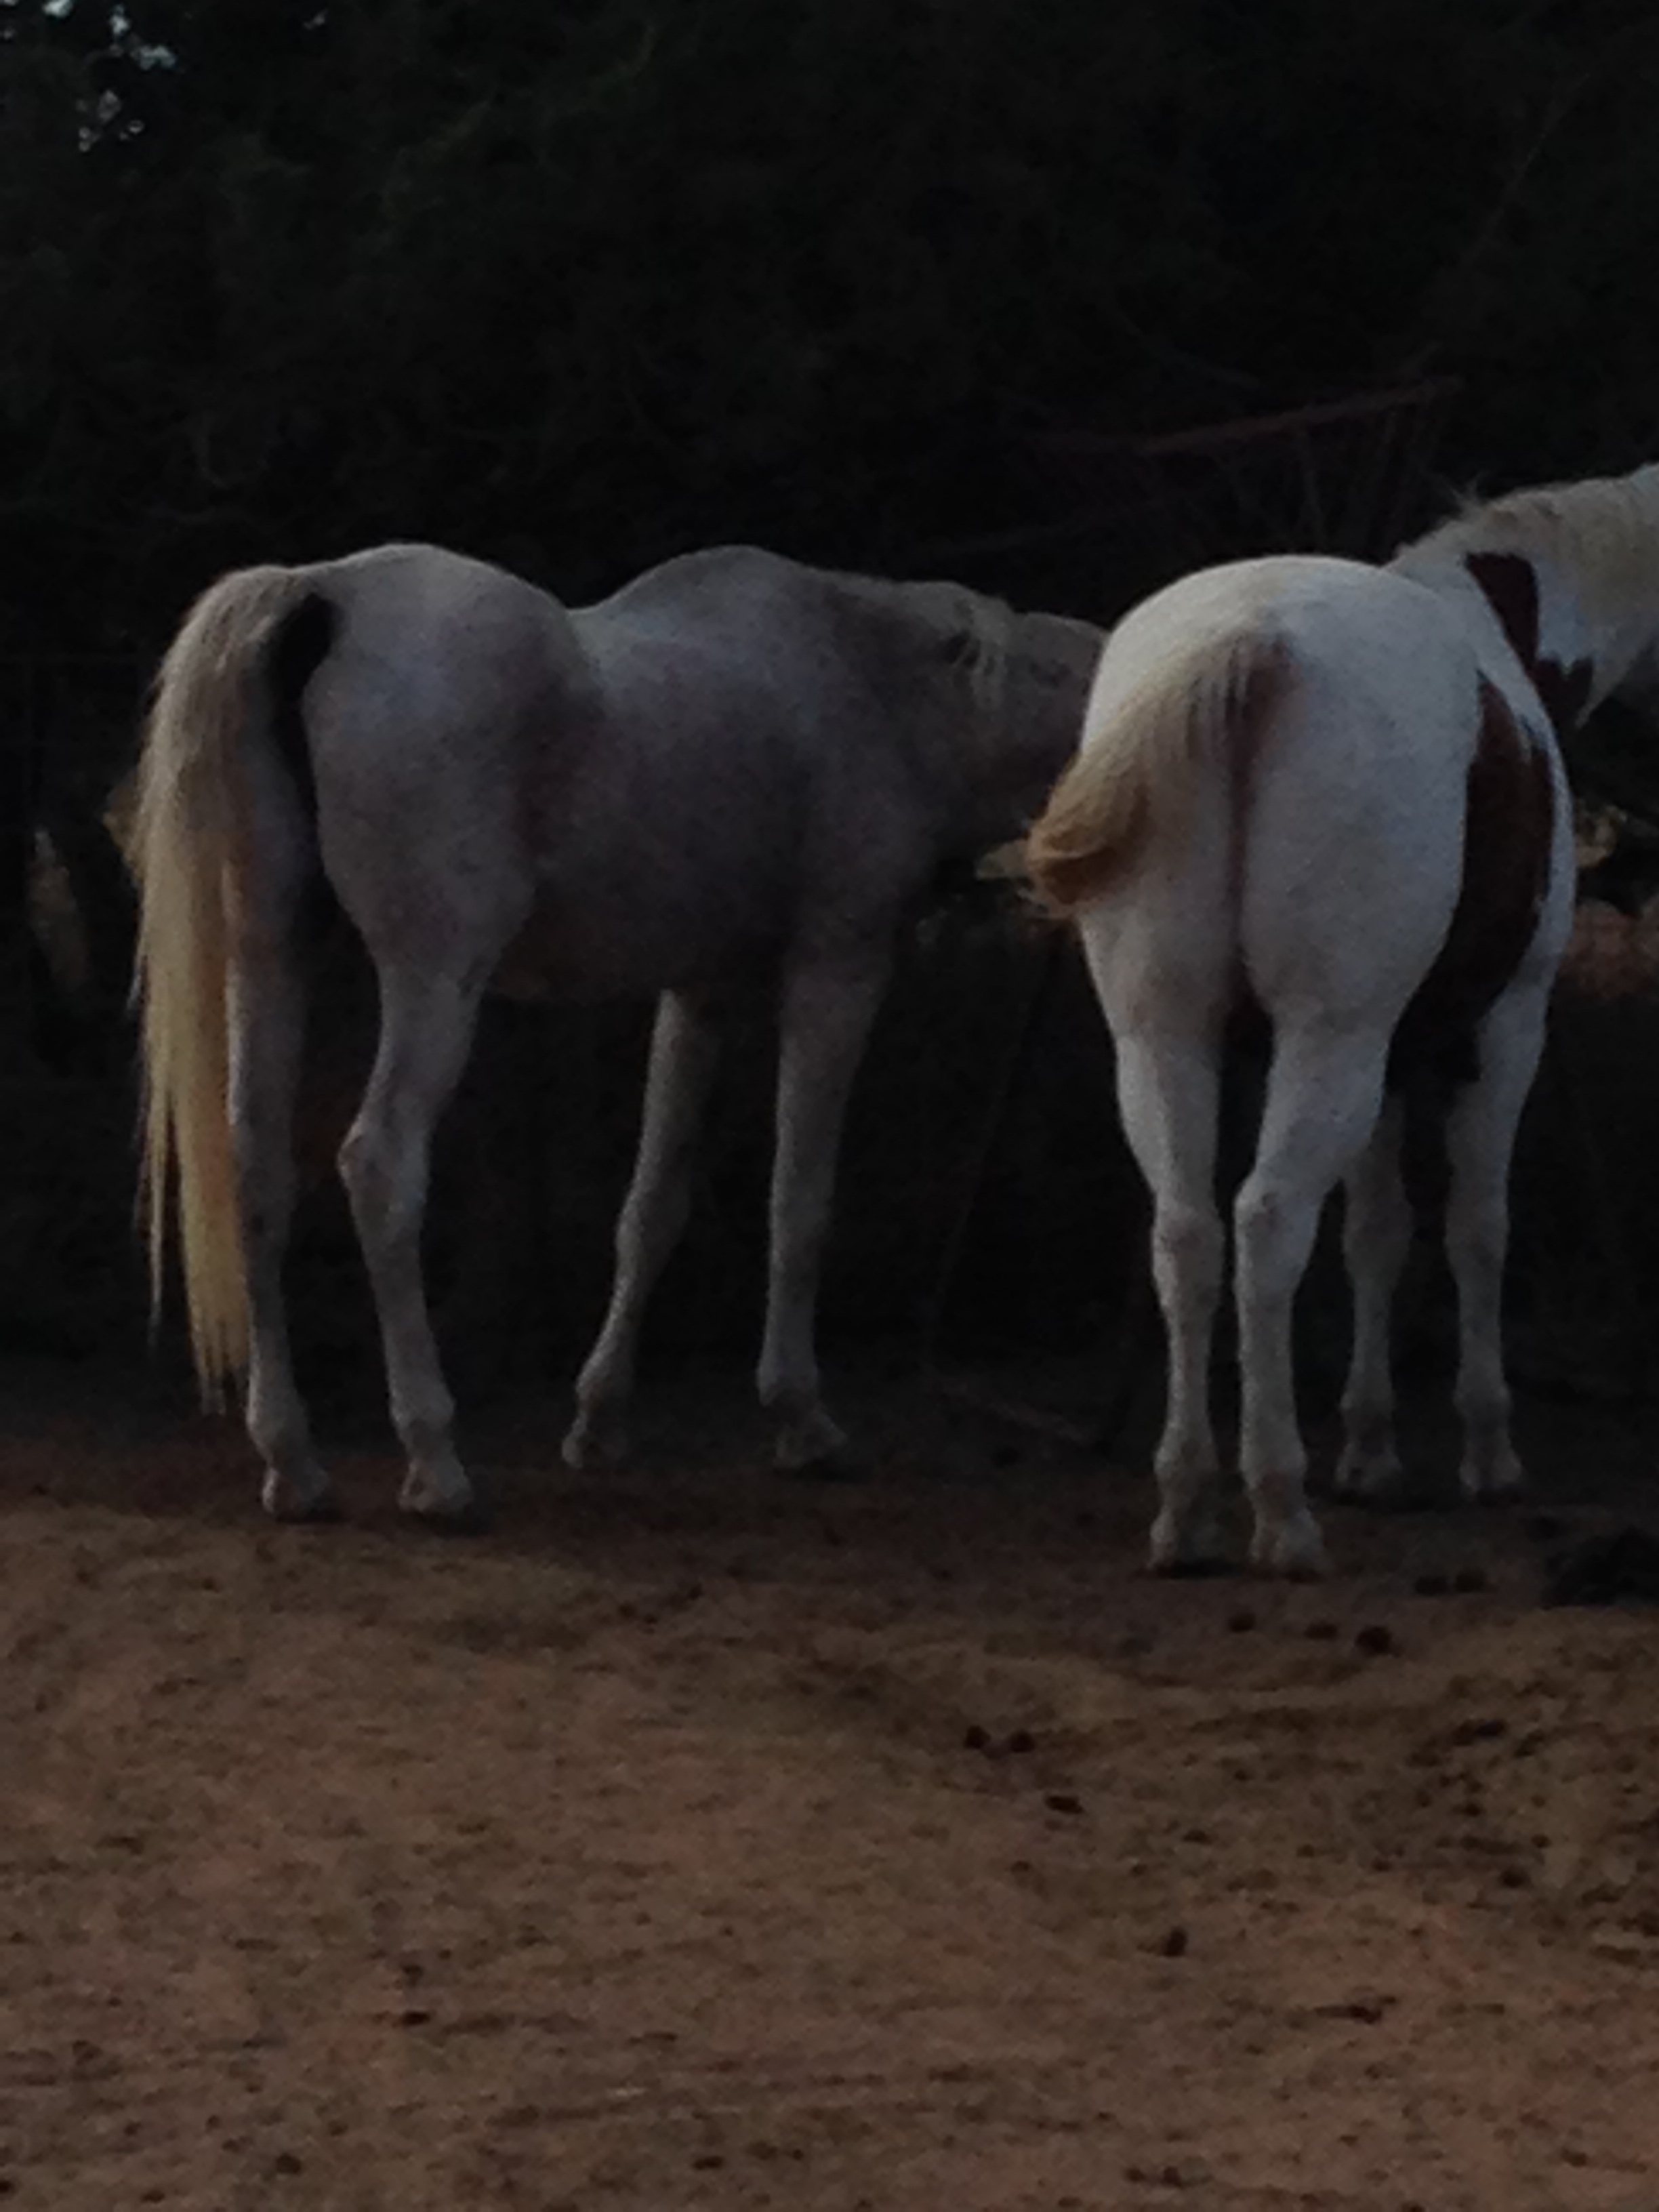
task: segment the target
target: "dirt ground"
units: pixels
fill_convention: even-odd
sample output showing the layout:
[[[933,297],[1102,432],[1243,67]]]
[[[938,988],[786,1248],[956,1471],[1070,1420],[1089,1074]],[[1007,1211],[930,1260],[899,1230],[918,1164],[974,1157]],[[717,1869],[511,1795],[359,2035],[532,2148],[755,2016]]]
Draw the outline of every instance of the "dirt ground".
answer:
[[[1543,1478],[1527,1510],[1375,1517],[1325,1507],[1339,1574],[1321,1588],[1150,1581],[1135,1571],[1151,1498],[1143,1459],[1110,1467],[884,1381],[851,1394],[876,1469],[864,1485],[816,1488],[768,1473],[736,1376],[655,1393],[647,1446],[626,1474],[574,1477],[556,1466],[560,1402],[514,1407],[471,1439],[499,1506],[495,1534],[447,1543],[398,1523],[392,1455],[373,1443],[338,1454],[346,1525],[288,1532],[259,1522],[247,1452],[229,1425],[184,1417],[165,1392],[45,1365],[0,1375],[0,2197],[22,2212],[125,2212],[141,2205],[577,2212],[788,2206],[794,2212],[1024,2212],[1024,2208],[1353,2208],[1353,2212],[1654,2212],[1659,2181],[1659,1612],[1541,1607],[1540,1555],[1561,1534],[1643,1513],[1659,1438],[1627,1416],[1533,1405],[1522,1427]]]

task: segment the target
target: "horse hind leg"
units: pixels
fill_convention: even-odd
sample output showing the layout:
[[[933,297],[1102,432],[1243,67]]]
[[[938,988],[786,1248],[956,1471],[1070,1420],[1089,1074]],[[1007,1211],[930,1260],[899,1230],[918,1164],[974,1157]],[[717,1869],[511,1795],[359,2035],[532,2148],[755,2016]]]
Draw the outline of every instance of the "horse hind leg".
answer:
[[[641,1328],[650,1294],[683,1231],[690,1210],[694,1147],[717,1069],[720,1050],[719,1025],[704,1006],[687,993],[668,992],[659,999],[653,1034],[639,1152],[616,1232],[617,1273],[605,1322],[576,1383],[577,1415],[562,1443],[565,1463],[579,1468],[593,1458],[619,1459],[626,1450],[626,1409],[632,1391]]]
[[[1471,1501],[1493,1501],[1512,1497],[1523,1487],[1524,1474],[1510,1435],[1510,1403],[1502,1357],[1502,1287],[1508,1237],[1508,1182],[1516,1130],[1543,1045],[1546,994],[1540,988],[1516,989],[1492,1009],[1478,1033],[1479,1073],[1455,1099],[1448,1117],[1446,1139],[1449,1179],[1446,1214],[1447,1254],[1459,1293],[1460,1359],[1455,1397],[1465,1431],[1461,1487]]]
[[[1263,1571],[1295,1576],[1320,1574],[1326,1565],[1322,1538],[1305,1501],[1305,1458],[1296,1408],[1291,1340],[1292,1301],[1311,1252],[1323,1200],[1369,1142],[1382,1104],[1388,1033],[1322,1025],[1278,1033],[1256,1159],[1235,1201],[1236,1267],[1242,1389],[1241,1464],[1255,1517],[1251,1560]]]
[[[1395,1293],[1410,1249],[1413,1224],[1401,1168],[1403,1109],[1396,1097],[1385,1102],[1370,1139],[1345,1178],[1344,1249],[1353,1297],[1353,1344],[1342,1407],[1346,1436],[1334,1480],[1338,1493],[1380,1504],[1402,1497],[1403,1481],[1395,1445],[1391,1361],[1391,1319]]]
[[[246,1428],[265,1466],[261,1493],[265,1510],[276,1519],[291,1521],[330,1517],[334,1509],[331,1486],[315,1455],[307,1417],[295,1382],[282,1278],[295,1193],[291,1123],[306,1020],[304,984],[287,945],[272,940],[254,948],[245,941],[232,958],[229,981],[230,1108],[250,1317],[249,1365],[246,1401]]]
[[[1200,1571],[1219,1559],[1219,1468],[1209,1404],[1209,1355],[1224,1266],[1224,1231],[1214,1195],[1220,1076],[1217,1023],[1205,1023],[1191,1031],[1125,1032],[1116,1039],[1117,1088],[1122,1127],[1152,1196],[1152,1267],[1167,1340],[1167,1399],[1164,1425],[1154,1462],[1161,1504],[1151,1535],[1150,1565],[1164,1574]]]
[[[341,1149],[340,1164],[372,1286],[381,1334],[393,1422],[409,1459],[399,1502],[406,1510],[451,1526],[474,1526],[479,1516],[474,1494],[452,1444],[453,1402],[441,1374],[425,1297],[420,1250],[433,1129],[463,1070],[476,1024],[483,983],[447,969],[424,973],[402,965],[380,967],[380,1027],[376,1057],[362,1105]]]

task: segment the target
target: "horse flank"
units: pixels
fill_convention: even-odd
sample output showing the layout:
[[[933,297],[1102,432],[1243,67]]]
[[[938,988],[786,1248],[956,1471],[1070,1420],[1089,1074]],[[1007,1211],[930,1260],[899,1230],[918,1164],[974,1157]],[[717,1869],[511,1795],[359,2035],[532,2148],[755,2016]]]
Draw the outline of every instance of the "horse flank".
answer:
[[[1179,839],[1200,791],[1218,769],[1230,781],[1245,773],[1261,722],[1280,696],[1290,670],[1287,649],[1275,634],[1247,628],[1205,635],[1164,655],[1124,695],[1091,702],[1079,751],[1064,773],[1027,840],[1026,864],[1039,894],[1052,913],[1063,918],[1099,896],[1136,864],[1155,827],[1164,842]],[[1224,765],[1217,762],[1224,746],[1230,758]]]
[[[179,1244],[193,1356],[205,1402],[221,1404],[224,1382],[246,1366],[249,1320],[229,1108],[227,992],[231,916],[244,836],[246,795],[237,763],[249,726],[265,718],[263,659],[281,623],[311,588],[304,571],[265,565],[221,578],[194,605],[163,661],[148,718],[138,776],[133,855],[142,899],[135,987],[143,1026],[144,1084],[140,1129],[140,1211],[149,1248],[153,1313],[159,1309],[165,1262],[169,1189],[176,1183]]]

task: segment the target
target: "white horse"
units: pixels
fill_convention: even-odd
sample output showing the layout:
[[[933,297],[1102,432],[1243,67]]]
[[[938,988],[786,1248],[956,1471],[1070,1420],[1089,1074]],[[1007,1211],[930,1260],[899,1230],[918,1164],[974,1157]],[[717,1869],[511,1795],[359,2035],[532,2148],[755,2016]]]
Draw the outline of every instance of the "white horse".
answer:
[[[1500,1351],[1500,1299],[1512,1140],[1541,1048],[1547,999],[1570,926],[1574,881],[1571,806],[1557,741],[1609,693],[1651,691],[1659,669],[1659,466],[1628,477],[1517,494],[1464,512],[1379,568],[1325,557],[1258,559],[1194,574],[1134,608],[1108,638],[1079,750],[1029,842],[1034,878],[1054,908],[1074,916],[1116,1051],[1122,1122],[1155,1200],[1152,1257],[1170,1352],[1152,1561],[1160,1570],[1200,1565],[1214,1554],[1218,1460],[1208,1407],[1208,1356],[1226,1249],[1215,1192],[1218,1097],[1225,1041],[1243,1012],[1271,1031],[1272,1050],[1258,1150],[1232,1206],[1242,1388],[1240,1460],[1254,1515],[1253,1560],[1270,1571],[1319,1572],[1322,1540],[1306,1504],[1291,1366],[1291,1309],[1328,1192],[1346,1180],[1345,1245],[1356,1310],[1338,1489],[1365,1497],[1397,1485],[1389,1346],[1389,1303],[1408,1244],[1396,1079],[1425,1068],[1449,1085],[1447,1240],[1461,1304],[1462,1487],[1470,1498],[1504,1497],[1520,1485]]]
[[[331,1502],[292,1374],[279,1277],[293,1198],[289,1137],[305,1002],[295,908],[319,870],[367,945],[379,977],[379,1053],[340,1159],[379,1313],[394,1421],[410,1459],[403,1505],[450,1522],[473,1514],[425,1304],[418,1249],[433,1126],[462,1072],[483,994],[493,986],[578,995],[659,994],[639,1154],[617,1232],[617,1279],[602,1331],[581,1372],[566,1459],[619,1448],[645,1302],[685,1219],[694,1135],[714,1071],[725,993],[757,967],[777,976],[781,1028],[769,1294],[758,1392],[780,1419],[779,1460],[797,1466],[838,1454],[845,1440],[823,1406],[814,1345],[814,1305],[843,1111],[903,920],[939,863],[1018,834],[1073,748],[1102,633],[1066,617],[1024,614],[947,583],[895,584],[813,570],[753,549],[723,549],[673,559],[596,606],[569,611],[519,578],[444,550],[410,544],[307,566],[232,572],[195,605],[166,658],[144,738],[137,824],[148,1229],[156,1288],[175,1190],[195,1362],[210,1399],[246,1370],[247,1428],[264,1462],[264,1503],[280,1518],[319,1515]]]

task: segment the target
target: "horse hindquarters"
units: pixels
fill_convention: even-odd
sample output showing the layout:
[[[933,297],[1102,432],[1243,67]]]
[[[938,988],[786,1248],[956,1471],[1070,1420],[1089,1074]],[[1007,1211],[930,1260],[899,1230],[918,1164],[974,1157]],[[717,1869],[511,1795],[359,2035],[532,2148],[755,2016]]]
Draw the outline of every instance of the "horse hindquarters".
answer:
[[[1107,645],[1091,697],[1081,748],[1032,833],[1028,850],[1035,878],[1052,905],[1075,916],[1101,1006],[1115,1042],[1121,1123],[1153,1198],[1152,1268],[1169,1346],[1169,1396],[1157,1465],[1162,1504],[1151,1539],[1152,1566],[1170,1571],[1203,1564],[1214,1550],[1213,1500],[1218,1470],[1208,1406],[1209,1348],[1224,1267],[1224,1233],[1214,1193],[1221,1065],[1227,1021],[1239,983],[1238,899],[1243,808],[1263,735],[1271,728],[1291,667],[1275,623],[1262,615],[1261,569],[1210,572],[1170,589],[1129,616]]]

